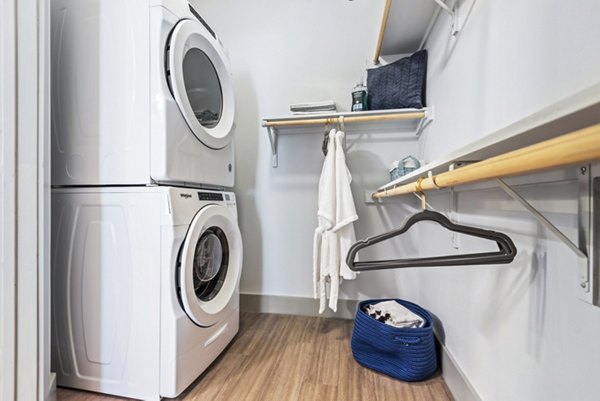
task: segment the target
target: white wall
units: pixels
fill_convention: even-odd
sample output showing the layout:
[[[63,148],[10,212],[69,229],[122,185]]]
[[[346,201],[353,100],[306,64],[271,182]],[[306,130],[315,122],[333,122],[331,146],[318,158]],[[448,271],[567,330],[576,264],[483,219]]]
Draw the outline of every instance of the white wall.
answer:
[[[305,0],[290,2],[263,0],[248,2],[213,0],[193,3],[221,38],[230,53],[237,99],[236,136],[236,192],[238,196],[241,229],[244,241],[244,270],[241,282],[242,293],[312,297],[312,242],[316,221],[318,180],[323,160],[321,149],[323,126],[309,133],[293,136],[279,136],[279,168],[271,168],[270,147],[266,131],[261,125],[261,118],[289,115],[289,103],[334,99],[340,110],[350,110],[351,89],[363,76],[367,62],[372,59],[384,2],[369,0],[333,0],[327,1]],[[403,219],[416,202],[394,201],[386,208],[364,205],[365,189],[373,190],[389,180],[387,169],[391,162],[417,151],[417,143],[409,132],[391,133],[389,129],[376,131],[363,129],[349,133],[347,159],[354,180],[352,186],[360,221],[355,226],[359,238],[386,230]],[[340,297],[348,299],[396,295],[408,280],[392,272],[361,275],[356,281],[343,283]],[[390,258],[404,245],[391,243],[387,247]],[[414,251],[415,243],[407,243],[407,251]]]
[[[573,400],[588,401],[597,400],[600,393],[600,349],[597,345],[597,336],[600,331],[600,309],[578,300],[576,256],[503,192],[495,190],[461,192],[458,197],[461,222],[506,232],[517,245],[519,254],[511,265],[443,270],[438,269],[424,270],[419,276],[419,290],[415,297],[439,317],[445,334],[445,344],[483,400]],[[441,20],[430,41],[429,98],[436,106],[436,119],[421,142],[424,157],[433,159],[524,117],[582,89],[600,81],[600,53],[598,49],[600,3],[594,0],[566,1],[502,1],[478,0],[460,38],[452,50],[447,37],[448,21]],[[520,187],[519,191],[569,236],[575,240],[577,223],[576,204],[577,188],[574,183]],[[444,241],[447,235],[439,231],[423,231],[428,244]],[[448,208],[448,195],[432,196],[432,202],[443,210]],[[473,244],[463,240],[460,251],[478,250]],[[426,246],[424,253],[434,248]]]
[[[348,0],[279,2],[266,0],[247,2],[197,0],[195,5],[219,34],[230,51],[237,93],[237,184],[245,257],[241,292],[304,297],[312,296],[311,275],[312,234],[316,223],[316,191],[321,164],[320,135],[283,136],[279,144],[280,168],[270,168],[270,149],[265,130],[260,127],[260,118],[286,115],[289,103],[332,98],[347,110],[351,89],[371,57],[383,1]],[[438,317],[445,344],[484,401],[537,400],[596,400],[600,391],[600,349],[595,338],[600,331],[600,309],[577,300],[575,256],[501,191],[492,190],[459,193],[460,221],[508,233],[520,250],[516,261],[507,266],[441,268],[365,273],[354,282],[343,283],[343,299],[396,296],[420,302]],[[478,0],[455,46],[447,44],[448,21],[442,16],[428,44],[430,52],[428,100],[436,106],[436,118],[419,144],[384,135],[352,137],[347,159],[354,177],[353,190],[360,218],[356,226],[359,239],[395,227],[417,204],[411,197],[396,198],[381,207],[362,204],[365,189],[372,189],[385,182],[388,163],[418,150],[429,161],[525,116],[600,80],[600,54],[598,48],[600,4],[595,0],[563,1]],[[518,188],[522,193],[573,239],[576,228],[576,189],[573,183]],[[416,232],[367,255],[380,258],[409,254],[439,252],[450,245],[449,234],[425,225]],[[447,210],[448,194],[429,196],[435,207]],[[477,245],[461,237],[460,251],[478,251]]]
[[[436,121],[422,142],[425,157],[431,160],[471,142],[479,137],[503,127],[599,81],[598,66],[600,62],[597,39],[600,28],[597,23],[597,17],[600,13],[600,3],[593,0],[579,0],[575,1],[557,0],[548,1],[538,0],[493,2],[488,0],[477,0],[459,40],[454,43],[448,39],[448,17],[443,14],[427,46],[429,50],[428,93],[436,107]]]

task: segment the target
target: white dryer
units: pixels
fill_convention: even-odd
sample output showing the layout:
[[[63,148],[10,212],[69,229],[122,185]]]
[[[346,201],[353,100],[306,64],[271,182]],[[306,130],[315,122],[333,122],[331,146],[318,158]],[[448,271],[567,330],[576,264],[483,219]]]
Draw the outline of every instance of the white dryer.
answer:
[[[167,187],[64,188],[52,190],[52,367],[57,374],[57,385],[140,399],[151,400],[177,396],[209,366],[237,333],[239,325],[239,283],[242,259],[242,243],[237,221],[234,193]]]
[[[186,0],[52,0],[52,186],[166,184],[197,186],[232,187],[234,183],[234,93],[226,52],[214,32]]]

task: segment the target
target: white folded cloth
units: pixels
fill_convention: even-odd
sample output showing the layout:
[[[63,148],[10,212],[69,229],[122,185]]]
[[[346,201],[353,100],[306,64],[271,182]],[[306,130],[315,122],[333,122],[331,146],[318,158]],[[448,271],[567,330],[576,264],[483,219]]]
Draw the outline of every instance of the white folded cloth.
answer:
[[[293,111],[296,110],[319,109],[336,109],[336,103],[332,100],[327,100],[325,101],[311,102],[291,104],[289,109]]]
[[[333,112],[334,112],[338,111],[334,108],[332,109],[316,109],[312,110],[300,111],[293,110],[292,113],[294,115],[317,115],[324,114],[329,115]]]
[[[326,101],[315,102],[307,103],[299,103],[290,105],[290,111],[294,114],[311,114],[329,112],[333,112],[337,111],[337,106],[333,100],[328,100]]]
[[[424,326],[425,320],[420,316],[414,313],[394,300],[378,302],[377,304],[367,305],[365,309],[370,316],[389,325],[400,328],[419,328]]]

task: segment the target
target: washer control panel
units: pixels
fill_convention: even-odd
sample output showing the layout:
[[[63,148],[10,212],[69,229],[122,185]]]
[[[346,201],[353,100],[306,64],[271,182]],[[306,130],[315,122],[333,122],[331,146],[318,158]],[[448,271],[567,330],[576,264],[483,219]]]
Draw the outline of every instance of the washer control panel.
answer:
[[[227,192],[205,191],[197,191],[197,196],[199,201],[218,202],[223,202],[227,205],[235,205],[236,203],[235,194],[232,192]]]
[[[199,192],[197,193],[199,201],[220,201],[229,200],[229,194],[226,194],[214,192]],[[224,198],[224,194],[226,198],[225,200]]]
[[[189,189],[172,187],[168,190],[170,194],[167,199],[167,215],[175,215],[176,224],[182,223],[189,224],[190,219],[202,208],[211,204],[219,205],[226,208],[237,218],[236,194],[232,192],[228,192],[204,189]]]

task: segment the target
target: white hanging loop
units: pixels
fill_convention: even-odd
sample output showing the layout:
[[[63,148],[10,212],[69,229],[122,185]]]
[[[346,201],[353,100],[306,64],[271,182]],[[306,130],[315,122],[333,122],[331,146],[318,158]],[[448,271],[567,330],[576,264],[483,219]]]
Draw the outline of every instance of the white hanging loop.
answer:
[[[339,116],[338,118],[338,122],[339,130],[343,132],[343,134],[342,139],[343,137],[342,144],[344,149],[347,149],[346,138],[345,128],[344,123],[344,116]]]
[[[431,180],[433,184],[436,188],[437,189],[443,189],[436,183],[435,179],[435,175],[434,177],[431,170],[427,173],[429,179]]]

